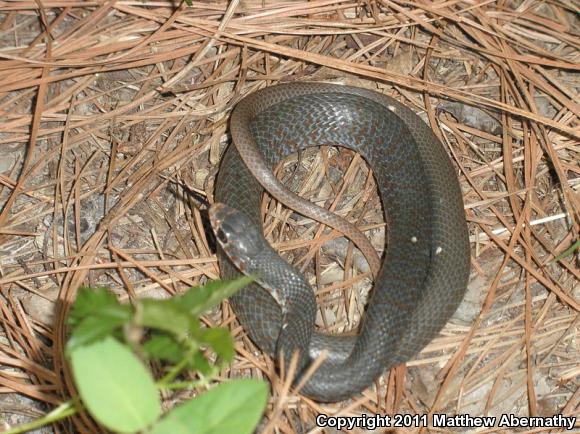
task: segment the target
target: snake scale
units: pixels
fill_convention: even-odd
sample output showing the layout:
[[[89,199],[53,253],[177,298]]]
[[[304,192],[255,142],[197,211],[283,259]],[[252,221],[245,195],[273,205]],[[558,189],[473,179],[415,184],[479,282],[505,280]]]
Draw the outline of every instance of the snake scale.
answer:
[[[461,193],[456,174],[443,146],[430,129],[416,114],[395,100],[371,90],[326,83],[298,82],[268,87],[241,99],[232,113],[230,129],[234,145],[225,150],[216,182],[215,204],[209,212],[220,246],[218,253],[222,278],[233,278],[243,273],[259,273],[258,281],[242,290],[231,298],[236,314],[251,338],[264,352],[287,361],[298,351],[298,372],[303,373],[315,358],[325,349],[327,356],[300,392],[318,401],[329,402],[344,400],[368,387],[384,371],[410,359],[435,337],[457,308],[465,292],[469,270],[469,243]],[[292,209],[341,231],[364,253],[375,275],[375,284],[357,336],[325,335],[314,330],[316,303],[314,292],[305,279],[279,257],[263,238],[260,205],[264,189]],[[382,262],[375,262],[367,240],[346,221],[289,192],[272,174],[272,167],[284,157],[303,148],[321,145],[335,145],[349,148],[361,154],[374,171],[387,223],[387,247]]]

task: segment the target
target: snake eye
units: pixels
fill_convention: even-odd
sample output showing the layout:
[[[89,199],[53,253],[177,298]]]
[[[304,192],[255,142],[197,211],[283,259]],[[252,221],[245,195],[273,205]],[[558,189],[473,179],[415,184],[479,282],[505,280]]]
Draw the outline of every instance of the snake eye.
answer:
[[[216,233],[217,236],[220,241],[225,244],[226,242],[227,244],[228,239],[224,231],[220,228],[219,228]]]

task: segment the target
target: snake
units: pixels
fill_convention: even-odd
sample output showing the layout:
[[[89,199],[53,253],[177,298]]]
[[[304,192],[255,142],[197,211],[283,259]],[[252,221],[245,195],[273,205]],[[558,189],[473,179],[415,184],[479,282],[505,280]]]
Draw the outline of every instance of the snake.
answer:
[[[214,203],[208,213],[215,234],[221,278],[231,279],[246,273],[257,279],[231,297],[230,302],[242,326],[259,349],[277,360],[281,369],[294,365],[296,375],[295,384],[301,384],[300,393],[316,401],[333,402],[346,400],[368,388],[386,371],[412,359],[439,333],[458,307],[465,293],[470,269],[470,248],[462,195],[456,171],[443,145],[430,128],[417,114],[395,99],[373,90],[333,83],[309,82],[291,82],[263,88],[244,97],[235,105],[230,118],[231,145],[224,151],[215,182]],[[363,253],[374,276],[374,284],[357,334],[329,334],[316,330],[316,296],[306,277],[282,259],[264,238],[261,202],[265,191],[296,212],[341,232]],[[346,219],[293,193],[276,178],[272,170],[282,159],[305,148],[324,145],[348,148],[360,154],[372,170],[376,181],[386,223],[385,251],[381,260],[365,235]]]

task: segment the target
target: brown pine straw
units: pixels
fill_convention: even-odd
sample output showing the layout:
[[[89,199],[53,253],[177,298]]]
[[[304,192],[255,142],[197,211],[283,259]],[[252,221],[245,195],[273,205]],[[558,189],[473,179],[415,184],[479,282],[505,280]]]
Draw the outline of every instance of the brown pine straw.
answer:
[[[333,432],[314,426],[315,415],[398,414],[579,415],[579,255],[559,256],[579,239],[580,219],[579,34],[576,3],[568,0],[501,2],[438,1],[272,0],[198,1],[191,8],[173,1],[94,0],[0,1],[0,364],[1,416],[7,426],[43,413],[76,394],[62,351],[67,338],[66,315],[80,285],[108,286],[123,300],[145,296],[166,297],[220,276],[212,239],[206,231],[205,207],[213,201],[213,184],[225,146],[229,144],[228,117],[234,104],[248,93],[280,81],[323,80],[370,88],[393,96],[424,117],[449,152],[462,187],[472,249],[472,273],[465,303],[439,336],[409,363],[387,372],[369,389],[341,404],[320,404],[300,395],[292,384],[293,372],[284,373],[250,341],[227,302],[203,318],[208,326],[229,326],[236,341],[237,360],[216,381],[239,377],[263,378],[271,384],[271,398],[259,431],[270,433]],[[307,274],[321,305],[317,324],[333,333],[356,329],[363,314],[371,276],[358,252],[338,234],[305,219],[268,198],[263,203],[266,235],[286,258]],[[355,222],[380,251],[385,224],[372,175],[361,157],[323,145],[319,153],[307,151],[286,160],[275,171],[293,190]],[[86,414],[54,427],[60,432],[103,432]],[[409,427],[392,432],[445,432],[449,429]],[[168,408],[193,393],[164,396]],[[496,128],[484,126],[482,115],[490,116]],[[497,427],[478,432],[511,432]],[[547,432],[530,427],[521,432]]]

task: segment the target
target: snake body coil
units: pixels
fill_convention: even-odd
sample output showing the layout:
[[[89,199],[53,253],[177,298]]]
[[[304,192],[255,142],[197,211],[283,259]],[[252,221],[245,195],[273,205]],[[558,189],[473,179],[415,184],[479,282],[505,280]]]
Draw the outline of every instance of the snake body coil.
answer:
[[[266,244],[250,240],[242,249],[254,256],[242,264],[252,273],[254,266],[266,267],[259,273],[268,278],[269,292],[256,285],[245,288],[232,298],[234,309],[253,341],[271,356],[282,353],[287,361],[294,350],[300,350],[299,369],[304,370],[314,357],[324,349],[328,351],[327,358],[302,389],[302,393],[320,401],[336,401],[346,399],[369,386],[382,372],[411,358],[433,339],[457,308],[465,291],[469,269],[469,246],[461,192],[451,163],[443,147],[426,124],[414,113],[393,99],[372,91],[345,86],[319,83],[293,83],[265,88],[246,97],[236,107],[231,118],[231,131],[234,144],[225,151],[216,183],[215,200],[240,211],[249,224],[261,228],[260,202],[264,188],[290,208],[345,232],[349,238],[358,236],[341,219],[308,203],[281,187],[270,168],[287,155],[309,146],[330,145],[344,146],[360,153],[373,169],[386,215],[388,244],[358,337],[321,335],[313,330],[316,308],[313,292],[304,279],[291,274],[292,269]],[[221,251],[220,256],[221,275],[229,278],[240,274]],[[251,231],[241,230],[235,217],[223,231],[231,229],[247,236]],[[228,219],[227,207],[213,213],[221,219]],[[366,240],[352,239],[362,251],[367,248]],[[231,235],[218,232],[218,239]]]

